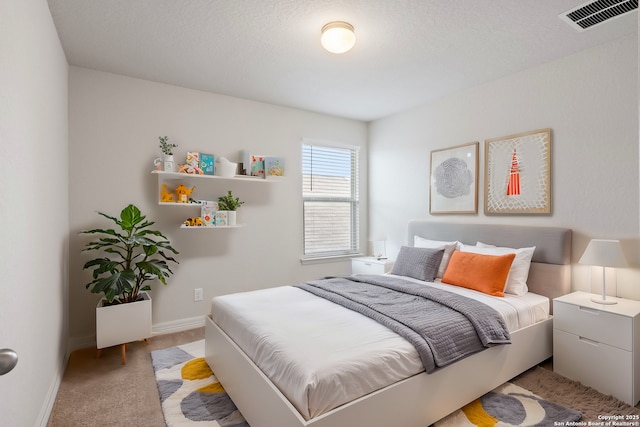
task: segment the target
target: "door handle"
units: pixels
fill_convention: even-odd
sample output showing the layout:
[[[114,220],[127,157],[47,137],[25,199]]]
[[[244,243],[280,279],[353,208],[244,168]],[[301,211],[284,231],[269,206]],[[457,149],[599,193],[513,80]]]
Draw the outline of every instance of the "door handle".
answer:
[[[16,365],[18,361],[18,357],[16,352],[10,349],[0,349],[0,375],[6,374],[12,370]]]

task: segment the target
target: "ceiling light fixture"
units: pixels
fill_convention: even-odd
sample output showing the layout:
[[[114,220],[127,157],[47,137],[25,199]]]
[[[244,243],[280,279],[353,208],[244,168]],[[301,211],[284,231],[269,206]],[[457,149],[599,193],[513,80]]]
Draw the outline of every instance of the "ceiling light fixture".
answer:
[[[324,25],[321,31],[322,34],[321,39],[322,46],[329,52],[338,54],[347,52],[355,46],[356,38],[353,26],[347,22],[339,21],[335,21]]]

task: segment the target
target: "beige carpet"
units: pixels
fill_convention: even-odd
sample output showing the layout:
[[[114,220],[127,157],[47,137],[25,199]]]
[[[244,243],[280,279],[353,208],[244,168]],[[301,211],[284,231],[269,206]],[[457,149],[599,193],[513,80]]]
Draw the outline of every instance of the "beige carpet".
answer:
[[[640,415],[640,409],[628,405],[610,396],[604,396],[593,389],[554,373],[550,370],[540,367],[536,367],[515,378],[511,382],[534,393],[543,398],[579,411],[583,414],[581,421],[603,421],[598,419],[598,415]]]
[[[127,365],[121,365],[120,350],[116,347],[103,350],[101,357],[96,359],[96,349],[84,349],[73,352],[61,384],[49,422],[47,427],[89,427],[93,426],[108,427],[161,427],[165,426],[150,356],[151,351],[196,341],[204,338],[204,327],[194,330],[154,337],[149,346],[142,342],[130,343],[127,353]],[[546,399],[582,412],[585,421],[597,421],[598,415],[640,414],[640,409],[632,407],[558,375],[550,370],[551,365],[547,363],[544,368],[536,367],[515,378],[512,382]]]
[[[170,347],[204,339],[204,327],[184,332],[153,337],[148,346],[143,342],[136,342],[129,344],[127,352],[127,364],[122,366],[119,347],[108,348],[103,350],[100,358],[96,358],[96,349],[79,350],[72,353],[59,390],[49,422],[47,427],[125,427],[161,427],[165,426],[150,356],[151,351]]]

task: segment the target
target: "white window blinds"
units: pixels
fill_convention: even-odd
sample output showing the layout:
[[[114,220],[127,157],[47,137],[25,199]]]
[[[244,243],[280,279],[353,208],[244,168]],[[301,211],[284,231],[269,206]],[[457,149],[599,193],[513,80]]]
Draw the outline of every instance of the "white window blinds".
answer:
[[[302,168],[304,224],[304,256],[308,258],[336,256],[359,253],[359,218],[358,149],[350,147],[338,147],[326,145],[312,144],[305,142],[302,146]]]

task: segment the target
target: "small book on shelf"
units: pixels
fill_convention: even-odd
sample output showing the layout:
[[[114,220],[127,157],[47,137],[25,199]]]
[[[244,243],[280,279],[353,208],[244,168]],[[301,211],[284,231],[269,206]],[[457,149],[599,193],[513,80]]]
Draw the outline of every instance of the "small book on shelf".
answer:
[[[213,154],[200,153],[200,167],[205,175],[214,175],[215,169],[215,158]]]
[[[215,216],[218,209],[218,202],[212,201],[200,200],[201,208],[201,217],[206,226],[215,226]]]
[[[228,226],[228,215],[227,211],[217,211],[215,214],[215,226]]]

